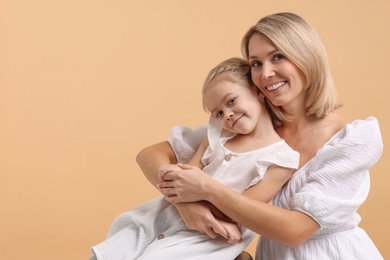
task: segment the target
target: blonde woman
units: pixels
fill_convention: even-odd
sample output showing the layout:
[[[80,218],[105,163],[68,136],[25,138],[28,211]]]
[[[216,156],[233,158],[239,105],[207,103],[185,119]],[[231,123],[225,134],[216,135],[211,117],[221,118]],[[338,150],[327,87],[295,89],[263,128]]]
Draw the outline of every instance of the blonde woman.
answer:
[[[300,161],[299,168],[278,194],[271,200],[271,204],[260,202],[228,189],[191,166],[185,166],[185,170],[177,170],[166,173],[159,185],[166,198],[173,203],[179,203],[177,207],[188,226],[210,235],[219,228],[206,209],[195,201],[208,201],[233,220],[261,235],[257,249],[256,259],[383,259],[380,253],[364,230],[358,226],[361,218],[356,211],[367,198],[370,186],[369,170],[380,158],[383,147],[378,121],[373,117],[348,122],[336,112],[339,105],[329,69],[325,50],[319,37],[313,28],[298,15],[290,13],[278,13],[263,18],[246,33],[242,42],[243,54],[251,66],[252,79],[257,88],[265,95],[267,104],[272,114],[276,131],[292,148],[300,153]],[[168,162],[185,161],[190,155],[202,133],[188,133],[180,140],[160,143],[144,149],[138,156],[138,161],[146,176],[154,184],[158,182],[157,173],[161,166]]]

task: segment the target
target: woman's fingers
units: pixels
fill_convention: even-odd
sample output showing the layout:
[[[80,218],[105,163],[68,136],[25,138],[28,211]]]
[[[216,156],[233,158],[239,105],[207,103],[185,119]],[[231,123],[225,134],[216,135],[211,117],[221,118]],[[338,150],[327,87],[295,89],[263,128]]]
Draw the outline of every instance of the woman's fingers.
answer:
[[[165,200],[169,202],[170,203],[180,203],[180,201],[178,201],[178,197],[176,196],[170,196],[164,195]]]
[[[178,171],[182,170],[182,168],[175,164],[171,164],[167,165],[164,165],[159,168],[157,172],[159,179],[161,180],[165,179],[165,175],[168,173],[176,171]]]
[[[158,188],[163,195],[166,199],[168,201],[172,203],[176,203],[183,202],[177,195],[176,193],[176,189],[172,187],[162,187],[161,184]]]
[[[160,188],[174,188],[175,186],[175,182],[173,181],[163,181],[159,183]]]

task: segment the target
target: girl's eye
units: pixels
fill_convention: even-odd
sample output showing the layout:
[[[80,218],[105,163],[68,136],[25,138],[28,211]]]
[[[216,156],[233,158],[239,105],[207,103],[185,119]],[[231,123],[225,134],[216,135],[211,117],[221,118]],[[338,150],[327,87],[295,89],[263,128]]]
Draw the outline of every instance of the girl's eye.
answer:
[[[235,104],[236,102],[236,98],[233,98],[228,100],[228,105],[231,106]]]
[[[273,59],[274,61],[278,61],[283,59],[286,57],[282,54],[278,54],[274,55]]]
[[[223,116],[223,112],[222,111],[218,111],[215,115],[216,118],[221,118]]]

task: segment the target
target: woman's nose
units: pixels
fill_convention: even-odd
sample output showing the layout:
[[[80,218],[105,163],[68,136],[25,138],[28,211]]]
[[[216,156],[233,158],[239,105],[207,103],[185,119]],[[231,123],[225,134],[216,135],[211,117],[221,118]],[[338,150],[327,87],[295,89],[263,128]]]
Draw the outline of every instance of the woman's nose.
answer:
[[[263,64],[262,70],[261,79],[267,79],[271,77],[275,76],[275,72],[273,66],[270,64]]]

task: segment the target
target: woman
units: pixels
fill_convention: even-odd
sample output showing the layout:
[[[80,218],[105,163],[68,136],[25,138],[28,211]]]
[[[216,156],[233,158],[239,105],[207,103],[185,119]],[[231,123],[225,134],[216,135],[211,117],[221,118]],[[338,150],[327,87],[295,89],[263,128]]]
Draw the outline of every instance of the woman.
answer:
[[[242,44],[243,54],[251,66],[252,80],[266,98],[268,106],[274,118],[274,124],[278,133],[292,148],[300,153],[300,166],[290,180],[268,205],[234,192],[214,181],[195,168],[185,165],[181,171],[173,170],[173,166],[160,167],[160,172],[164,173],[164,179],[159,185],[167,200],[175,204],[188,226],[213,236],[216,226],[211,214],[193,202],[203,200],[209,201],[229,217],[261,235],[257,250],[256,259],[383,259],[376,247],[366,233],[359,227],[360,217],[356,211],[367,197],[370,183],[368,169],[379,160],[383,147],[379,127],[375,118],[348,122],[335,112],[339,106],[327,61],[326,52],[315,30],[297,15],[289,13],[281,13],[264,17],[244,35]],[[138,155],[138,162],[149,180],[153,183],[159,182],[155,172],[162,164],[185,161],[196,147],[197,140],[203,136],[198,130],[193,133],[183,133],[181,140],[172,138],[166,143],[161,143],[145,149]],[[206,212],[204,219],[197,216]],[[198,215],[190,216],[195,210]]]

